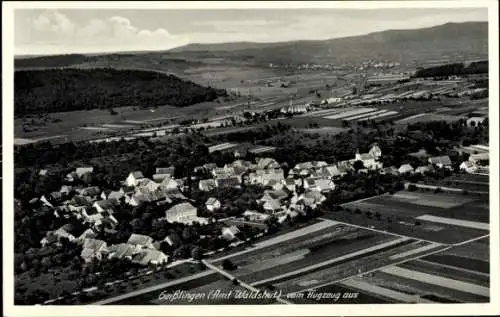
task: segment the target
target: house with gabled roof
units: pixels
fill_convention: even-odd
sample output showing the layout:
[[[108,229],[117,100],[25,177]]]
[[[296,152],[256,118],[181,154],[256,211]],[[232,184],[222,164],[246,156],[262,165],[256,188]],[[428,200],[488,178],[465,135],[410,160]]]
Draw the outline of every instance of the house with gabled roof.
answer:
[[[489,164],[489,152],[485,152],[481,153],[473,154],[470,155],[468,160],[473,163],[477,165],[484,165],[488,166]]]
[[[162,180],[159,187],[160,187],[163,189],[169,190],[178,189],[179,187],[179,182],[169,177]]]
[[[90,187],[89,187],[77,189],[75,190],[78,192],[80,196],[85,196],[89,197],[94,198],[98,197],[101,193],[101,189],[97,186],[92,186]]]
[[[110,211],[110,209],[112,213],[117,203],[115,200],[109,200],[111,199],[107,200],[103,200],[95,201],[93,205],[92,206],[100,213],[101,213],[105,211]]]
[[[236,239],[237,238],[236,235],[241,231],[235,226],[234,225],[227,227],[223,227],[221,231],[223,232],[221,234],[223,238],[229,241],[232,241]]]
[[[73,198],[65,203],[70,211],[74,211],[79,213],[84,211],[92,206],[92,200],[90,197],[84,196],[74,196]]]
[[[378,145],[377,144],[373,144],[368,153],[371,156],[377,160],[378,159],[382,156],[382,152]]]
[[[85,174],[89,174],[93,173],[94,169],[93,167],[80,167],[76,168],[75,172],[78,178],[82,178]]]
[[[275,159],[271,158],[259,158],[257,162],[257,169],[273,169],[280,168],[280,165]]]
[[[233,167],[245,168],[246,170],[251,169],[255,169],[256,167],[256,165],[249,161],[242,160],[240,159],[241,160],[236,160],[230,165]]]
[[[90,209],[86,211],[84,215],[84,219],[83,223],[87,223],[92,225],[93,227],[97,227],[101,225],[104,218],[104,216],[102,212],[97,212],[97,210],[95,209]]]
[[[424,174],[431,171],[432,170],[431,166],[420,166],[416,168],[414,172],[418,174]]]
[[[402,164],[398,170],[399,174],[413,173],[414,171],[413,167],[409,164]]]
[[[399,173],[398,168],[397,168],[394,166],[389,166],[391,167],[386,167],[380,170],[380,174],[385,174],[398,175]]]
[[[268,186],[267,185],[271,180],[275,180],[280,182],[285,179],[284,178],[284,173],[282,169],[277,168],[277,169],[256,170],[254,173],[250,173],[249,178],[250,183],[253,184],[260,184],[264,186]]]
[[[82,229],[82,227],[77,227],[71,224],[66,224],[61,227],[53,232],[53,235],[56,235],[59,239],[63,238],[67,238],[70,241],[74,241],[76,238],[76,236],[80,236],[84,231],[86,229]]]
[[[134,171],[129,174],[125,181],[126,186],[133,187],[134,187],[137,185],[138,181],[144,178],[144,176],[142,172],[140,171]]]
[[[213,197],[211,197],[206,201],[205,205],[208,210],[213,212],[213,211],[217,210],[221,208],[221,204],[219,200]]]
[[[277,212],[281,210],[282,208],[282,207],[279,201],[275,199],[267,199],[269,200],[265,200],[262,206],[265,211],[270,213],[272,214]]]
[[[137,246],[141,248],[148,248],[153,249],[153,238],[150,237],[145,235],[138,234],[132,233],[127,242],[127,244]]]
[[[62,185],[59,191],[63,197],[67,197],[68,196],[73,192],[73,188],[72,186]]]
[[[251,210],[246,210],[242,215],[244,218],[248,218],[249,221],[253,221],[262,222],[268,219],[271,216],[268,214],[259,212]]]
[[[329,179],[311,179],[309,178],[304,181],[304,187],[305,189],[314,190],[321,192],[327,192],[331,191],[335,189],[335,185],[333,181]]]
[[[449,156],[437,156],[435,157],[430,157],[428,160],[429,164],[435,165],[436,166],[440,168],[446,168],[444,167],[450,168],[452,164],[451,160]]]
[[[324,201],[326,200],[326,197],[320,192],[315,190],[311,190],[304,193],[298,197],[298,203],[302,203],[306,206],[308,206],[312,208],[316,208],[319,205]]]
[[[155,169],[155,174],[158,175],[168,175],[168,177],[173,177],[175,172],[175,166],[172,166],[168,167],[159,167]]]
[[[85,239],[84,241],[83,248],[81,254],[82,259],[86,262],[90,262],[94,259],[101,260],[107,252],[107,245],[105,241],[94,239]]]
[[[198,183],[198,187],[201,191],[205,191],[208,192],[216,188],[217,188],[217,184],[215,184],[215,179],[203,179]]]
[[[125,197],[125,194],[123,192],[119,191],[111,191],[107,196],[107,198],[105,199],[112,200],[119,202],[121,201],[121,199]]]
[[[208,221],[207,219],[198,217],[197,214],[197,208],[192,205],[192,204],[188,202],[184,202],[176,205],[167,210],[165,219],[170,222],[175,222],[187,224],[191,224],[194,222],[207,223]]]
[[[241,183],[241,181],[238,177],[234,176],[229,176],[231,177],[221,178],[215,179],[215,183],[218,188],[235,188],[240,187]]]
[[[97,236],[96,232],[92,229],[91,228],[87,229],[76,239],[80,242],[84,242],[86,240],[84,239],[89,239],[96,238]]]
[[[140,252],[141,248],[140,246],[133,245],[125,243],[119,243],[121,244],[112,245],[108,247],[108,258],[112,259],[113,258],[122,259],[127,258],[131,260],[132,260],[132,257]]]
[[[132,261],[134,263],[136,263],[140,265],[146,266],[150,264],[158,265],[160,264],[167,263],[169,258],[162,252],[157,250],[151,249],[145,249],[143,250],[142,250],[137,254],[133,256]]]
[[[468,173],[474,173],[478,170],[478,166],[474,163],[470,161],[463,161],[460,165],[459,167],[461,171],[464,171]]]

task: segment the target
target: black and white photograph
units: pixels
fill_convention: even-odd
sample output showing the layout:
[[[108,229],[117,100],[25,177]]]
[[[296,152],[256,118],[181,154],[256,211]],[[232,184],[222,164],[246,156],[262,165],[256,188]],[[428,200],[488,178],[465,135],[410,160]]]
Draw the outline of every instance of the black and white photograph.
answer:
[[[384,314],[434,314],[499,312],[498,106],[498,3],[494,1],[379,1],[271,2],[268,7],[264,2],[103,2],[18,2],[4,3],[3,36],[4,86],[2,137],[4,253],[4,300],[13,315],[90,316],[112,313],[157,315],[298,314],[379,314],[377,306],[391,310]]]

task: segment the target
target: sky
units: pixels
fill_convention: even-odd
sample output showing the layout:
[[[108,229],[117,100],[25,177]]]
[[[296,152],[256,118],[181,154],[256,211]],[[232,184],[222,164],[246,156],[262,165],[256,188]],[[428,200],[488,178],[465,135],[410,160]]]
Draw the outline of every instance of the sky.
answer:
[[[165,50],[191,43],[214,43],[247,41],[252,42],[276,42],[298,40],[317,40],[359,35],[391,29],[414,29],[444,24],[450,22],[487,21],[487,8],[409,8],[387,9],[235,9],[175,10],[159,9],[155,10],[81,9],[16,9],[14,16],[14,43],[16,55],[32,55],[129,51]]]

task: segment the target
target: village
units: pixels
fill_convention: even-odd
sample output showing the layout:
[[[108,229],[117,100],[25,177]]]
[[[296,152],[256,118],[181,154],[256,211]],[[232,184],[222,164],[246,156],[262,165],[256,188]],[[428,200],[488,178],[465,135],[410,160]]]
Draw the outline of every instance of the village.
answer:
[[[181,223],[187,226],[223,224],[217,235],[233,245],[238,245],[240,228],[249,225],[260,229],[260,235],[266,230],[271,217],[282,223],[303,213],[308,209],[313,211],[325,201],[325,195],[335,189],[337,180],[348,173],[367,173],[372,170],[382,174],[406,175],[427,173],[435,168],[453,169],[449,156],[428,157],[427,163],[417,167],[406,164],[384,167],[379,159],[384,153],[376,144],[366,153],[356,152],[352,159],[331,164],[321,161],[313,161],[296,164],[286,176],[279,162],[269,157],[262,157],[253,162],[240,159],[221,167],[211,163],[195,167],[195,172],[202,172],[209,177],[195,180],[200,191],[214,194],[205,201],[202,212],[192,205],[193,200],[183,194],[186,189],[186,179],[174,179],[175,167],[156,167],[156,173],[149,178],[145,177],[141,171],[131,171],[120,188],[110,189],[93,186],[72,185],[92,174],[93,167],[81,167],[66,176],[64,184],[59,191],[49,193],[32,199],[29,204],[52,210],[55,218],[64,219],[77,218],[81,225],[77,226],[68,223],[53,231],[48,232],[40,242],[42,248],[57,244],[63,239],[82,245],[81,258],[86,262],[100,260],[104,257],[122,259],[127,258],[140,265],[160,264],[172,261],[173,253],[166,254],[160,250],[160,243],[165,242],[176,248],[176,243],[169,234],[160,242],[147,235],[132,233],[126,243],[112,244],[96,238],[98,232],[104,230],[114,233],[120,221],[116,212],[125,205],[135,207],[145,204],[156,204],[164,209],[164,219],[170,223]],[[245,210],[241,215],[223,219],[219,217],[217,212],[223,207],[216,195],[220,189],[238,188],[254,184],[262,188],[261,197],[256,200],[256,210]],[[462,147],[462,151],[472,153],[467,161],[461,162],[458,172],[488,174],[488,147],[481,145]],[[40,170],[40,175],[49,177],[46,170]],[[422,152],[411,154],[418,157]]]

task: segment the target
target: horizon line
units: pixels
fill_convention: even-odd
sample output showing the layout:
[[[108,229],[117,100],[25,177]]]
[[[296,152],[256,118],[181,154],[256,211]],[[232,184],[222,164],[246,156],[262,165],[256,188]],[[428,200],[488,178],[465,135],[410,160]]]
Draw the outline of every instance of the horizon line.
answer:
[[[48,54],[14,54],[14,59],[19,58],[26,58],[49,57],[73,55],[100,55],[145,53],[160,52],[168,52],[182,47],[186,47],[192,45],[212,45],[235,44],[241,44],[245,43],[250,44],[276,44],[276,45],[293,43],[298,42],[310,42],[325,41],[358,37],[367,36],[375,34],[393,31],[401,31],[422,30],[434,28],[452,24],[489,23],[489,21],[477,21],[471,21],[455,22],[451,21],[426,27],[414,28],[392,29],[388,29],[380,31],[377,31],[346,36],[334,37],[323,39],[301,39],[285,41],[244,41],[222,42],[194,42],[176,46],[168,49],[136,50],[111,51],[97,52],[76,52],[70,53]]]

